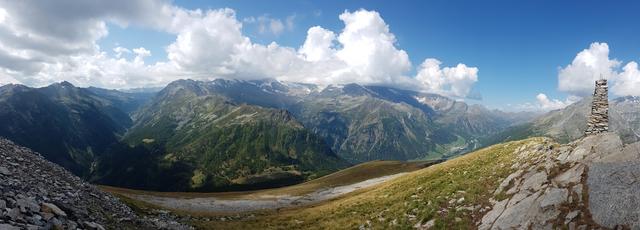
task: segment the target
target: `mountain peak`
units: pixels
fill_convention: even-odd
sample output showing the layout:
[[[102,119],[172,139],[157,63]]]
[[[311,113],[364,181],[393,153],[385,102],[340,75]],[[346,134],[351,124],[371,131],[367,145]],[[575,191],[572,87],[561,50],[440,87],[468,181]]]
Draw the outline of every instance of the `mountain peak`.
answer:
[[[61,81],[63,82],[59,82],[51,84],[48,86],[46,87],[76,87],[73,84],[67,81]]]

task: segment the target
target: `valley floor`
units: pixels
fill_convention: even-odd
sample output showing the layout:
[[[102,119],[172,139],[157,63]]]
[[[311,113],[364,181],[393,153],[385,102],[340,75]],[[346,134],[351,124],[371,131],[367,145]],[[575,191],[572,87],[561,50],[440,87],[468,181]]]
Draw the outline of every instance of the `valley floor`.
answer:
[[[302,184],[279,188],[262,190],[238,192],[205,193],[169,192],[154,192],[128,189],[105,186],[100,186],[103,190],[141,202],[147,203],[161,208],[178,211],[192,213],[223,214],[296,207],[313,204],[332,199],[357,190],[371,187],[413,171],[429,166],[438,161],[403,162],[393,161],[374,161],[361,164]]]
[[[324,201],[352,192],[356,190],[370,187],[400,176],[407,173],[399,173],[397,174],[389,175],[370,179],[353,184],[334,187],[323,188],[301,196],[285,194],[281,195],[256,195],[255,198],[220,198],[213,195],[210,197],[195,197],[191,198],[183,197],[176,197],[158,196],[146,194],[123,194],[126,196],[133,199],[157,205],[164,208],[180,210],[189,212],[210,213],[230,213],[274,209],[307,205]]]

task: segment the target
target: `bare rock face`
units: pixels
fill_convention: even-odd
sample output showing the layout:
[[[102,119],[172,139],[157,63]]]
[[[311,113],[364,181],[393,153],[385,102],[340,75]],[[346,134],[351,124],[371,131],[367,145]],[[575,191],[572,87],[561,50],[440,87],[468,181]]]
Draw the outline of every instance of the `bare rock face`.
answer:
[[[596,135],[592,135],[559,147],[555,145],[544,146],[534,151],[525,151],[518,154],[522,157],[512,166],[514,173],[507,177],[494,192],[496,198],[507,197],[493,203],[493,207],[487,211],[478,223],[478,229],[556,229],[561,228],[576,229],[623,228],[640,229],[640,167],[640,142],[624,146],[618,135],[606,132]]]
[[[46,160],[39,154],[28,149],[18,146],[7,140],[0,138],[0,229],[128,229],[132,228],[143,229],[189,229],[189,227],[170,219],[152,219],[136,215],[131,209],[116,198],[83,181],[61,167]]]
[[[640,186],[640,141],[623,147],[616,145],[609,148],[596,148],[593,152],[593,160],[588,162],[589,170],[587,185],[589,189],[589,209],[595,222],[607,228],[613,228],[617,226],[625,226],[635,229],[640,229]],[[595,146],[602,145],[597,140],[594,142],[584,142],[580,145]]]
[[[478,225],[478,229],[553,229],[560,221],[564,223],[566,214],[572,211],[580,211],[582,207],[574,203],[576,191],[576,181],[580,182],[584,166],[577,164],[560,164],[559,156],[561,151],[557,150],[550,141],[537,148],[523,148],[518,150],[519,160],[511,167],[518,170],[506,178],[501,185],[508,185],[505,187],[500,187],[493,193],[497,195],[503,194],[511,196],[503,200],[496,202],[493,208],[486,213]],[[577,180],[572,177],[576,176]]]

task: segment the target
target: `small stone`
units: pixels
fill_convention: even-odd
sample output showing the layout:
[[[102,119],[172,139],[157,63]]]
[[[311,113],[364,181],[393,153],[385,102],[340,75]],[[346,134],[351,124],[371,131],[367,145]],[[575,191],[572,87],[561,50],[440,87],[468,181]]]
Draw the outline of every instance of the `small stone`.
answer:
[[[415,229],[424,230],[426,230],[432,228],[434,225],[435,227],[435,219],[432,219],[423,224],[419,223],[418,223],[415,225],[414,226]]]
[[[58,216],[65,217],[68,215],[54,204],[50,203],[42,203],[41,210],[43,212],[48,213],[52,213]]]
[[[78,228],[78,224],[74,221],[68,221],[67,224],[67,228],[70,229],[76,229]]]
[[[507,205],[507,207],[510,207],[516,204],[529,196],[531,194],[529,194],[525,191],[518,193],[512,196],[512,197],[509,201]]]
[[[507,199],[506,199],[499,202],[487,213],[485,215],[482,219],[480,228],[484,228],[488,229],[495,221],[500,215],[504,211],[505,207],[509,200]]]
[[[573,187],[573,191],[577,194],[576,200],[577,202],[581,202],[582,201],[583,185],[581,184],[579,184]]]
[[[8,211],[7,215],[10,219],[15,221],[22,218],[22,216],[19,208],[14,208]]]
[[[44,221],[43,223],[42,218],[40,215],[33,215],[35,216],[28,217],[26,218],[28,222],[29,223],[35,225],[44,225]]]
[[[90,222],[86,221],[83,223],[84,225],[87,229],[98,230],[105,230],[105,228],[101,226],[101,225],[94,222]]]
[[[62,222],[56,218],[51,218],[53,219],[49,220],[49,224],[55,229],[63,229]]]
[[[20,199],[16,200],[16,205],[20,208],[21,212],[25,212],[29,211],[34,212],[38,212],[40,208],[34,199],[28,198],[22,198],[24,199]]]
[[[525,190],[530,189],[534,191],[536,191],[540,190],[543,186],[542,186],[547,180],[547,175],[545,171],[541,171],[531,176],[524,181],[522,185],[522,190]]]
[[[466,200],[464,199],[466,198],[462,197],[455,202],[458,204],[462,203]]]
[[[567,189],[555,188],[550,188],[546,190],[546,191],[542,196],[542,201],[541,199],[540,206],[541,208],[545,208],[551,206],[557,206],[561,204],[567,200],[568,195],[568,191]]]
[[[0,199],[0,214],[6,207],[6,201],[2,199]]]
[[[565,224],[566,224],[570,222],[579,215],[580,211],[578,210],[574,210],[576,211],[573,211],[567,214],[565,218]]]
[[[501,183],[495,191],[494,194],[496,195],[503,191],[509,184],[514,183],[514,179],[518,177],[518,176],[522,174],[523,170],[520,169],[515,172],[511,174],[504,180]]]
[[[0,229],[3,230],[20,230],[20,228],[18,227],[7,224],[0,224]]]
[[[564,187],[571,183],[575,184],[579,183],[582,178],[582,175],[585,169],[585,167],[583,164],[579,164],[575,166],[566,171],[559,175],[554,178],[554,182],[559,185]]]
[[[0,167],[0,174],[7,175],[11,175],[11,173],[8,169],[8,168],[1,166]]]
[[[42,213],[43,218],[48,221],[49,220],[55,216],[53,213]]]

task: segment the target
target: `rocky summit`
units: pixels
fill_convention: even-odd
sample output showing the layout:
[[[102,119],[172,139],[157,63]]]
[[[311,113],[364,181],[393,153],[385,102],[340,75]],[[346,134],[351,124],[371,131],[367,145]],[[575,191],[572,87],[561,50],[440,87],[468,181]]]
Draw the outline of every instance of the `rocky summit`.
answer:
[[[518,159],[511,167],[516,171],[504,179],[494,193],[494,197],[491,201],[490,211],[486,212],[478,224],[478,229],[550,229],[564,227],[571,229],[607,229],[611,228],[640,229],[640,214],[637,209],[640,198],[640,184],[638,180],[640,173],[640,142],[624,145],[619,136],[612,133],[604,133],[586,137],[565,145],[559,145],[551,143],[540,144],[533,151],[525,145],[518,149]]]
[[[41,155],[26,148],[15,145],[13,142],[0,138],[0,230],[27,229],[171,229],[189,229],[189,227],[178,223],[168,217],[142,217],[137,215],[127,206],[114,196],[99,190],[94,186],[85,182],[59,166],[44,159]]]

